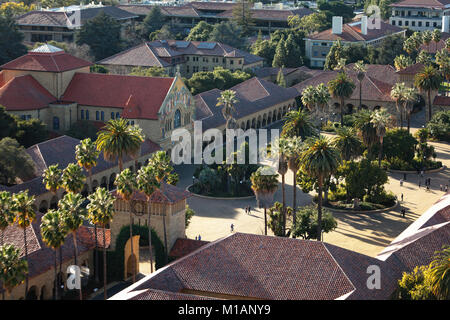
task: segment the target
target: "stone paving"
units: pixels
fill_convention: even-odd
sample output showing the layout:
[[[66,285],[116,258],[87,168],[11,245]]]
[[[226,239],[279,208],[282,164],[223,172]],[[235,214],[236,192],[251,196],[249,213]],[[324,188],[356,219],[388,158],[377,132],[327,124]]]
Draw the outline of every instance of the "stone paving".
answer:
[[[400,199],[402,192],[405,200],[393,210],[387,212],[367,214],[343,213],[333,213],[339,224],[336,230],[324,235],[324,241],[345,248],[369,255],[374,257],[409,225],[414,221],[445,193],[440,190],[440,185],[450,184],[450,145],[445,143],[430,143],[436,147],[437,159],[448,167],[439,173],[425,174],[422,180],[422,188],[418,189],[418,174],[409,174],[402,187],[399,180],[403,178],[403,174],[389,174],[389,181],[385,189],[392,191]],[[196,211],[186,232],[188,238],[194,238],[200,234],[202,240],[212,241],[231,234],[230,225],[234,224],[234,231],[258,234],[264,234],[264,219],[263,210],[256,208],[256,199],[242,200],[221,200],[205,199],[193,196],[188,201],[189,206]],[[178,186],[185,188],[192,183],[193,166],[187,165],[176,166],[176,170],[180,173],[180,181]],[[287,205],[292,206],[292,172],[289,171],[286,176],[286,199]],[[298,188],[297,193],[297,206],[310,204],[312,200],[312,194],[305,194]],[[431,177],[431,189],[428,193],[423,187],[424,179]],[[275,201],[282,201],[281,183],[275,195]],[[252,208],[251,214],[246,214],[244,209],[249,204]],[[406,218],[401,217],[400,211],[403,206],[406,210]]]

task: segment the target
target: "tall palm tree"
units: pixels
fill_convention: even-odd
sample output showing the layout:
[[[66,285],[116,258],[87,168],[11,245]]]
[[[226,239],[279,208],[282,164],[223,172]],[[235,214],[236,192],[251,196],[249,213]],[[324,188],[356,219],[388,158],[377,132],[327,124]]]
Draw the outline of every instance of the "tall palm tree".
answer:
[[[152,155],[152,156],[149,160],[149,164],[153,166],[156,179],[158,183],[160,191],[163,192],[164,183],[163,183],[167,176],[173,171],[173,167],[171,166],[170,161],[171,161],[169,156],[166,152],[162,151],[158,151]],[[165,254],[166,264],[168,261],[168,247],[166,229],[166,213],[164,213],[163,216],[164,241],[165,247]]]
[[[376,129],[371,121],[373,116],[373,112],[364,109],[359,111],[359,112],[355,114],[355,119],[354,126],[357,130],[360,137],[363,143],[367,148],[369,152],[369,156],[371,155],[370,151],[373,146],[377,143],[378,139]]]
[[[61,179],[62,187],[69,193],[79,193],[83,190],[85,182],[85,177],[82,171],[81,167],[73,163],[69,163],[67,167],[63,171]]]
[[[442,78],[448,81],[450,80],[450,55],[448,49],[443,48],[443,49],[437,52],[435,58],[436,56],[436,63],[439,67],[439,71],[441,72]]]
[[[288,168],[292,171],[293,175],[293,226],[295,229],[296,223],[296,207],[297,209],[296,202],[297,204],[296,197],[297,185],[296,181],[297,173],[299,169],[299,159],[304,147],[302,141],[300,137],[293,137],[288,139],[286,154],[288,161]]]
[[[397,71],[399,71],[404,69],[407,67],[412,65],[413,64],[413,60],[408,56],[402,55],[398,55],[400,56],[395,57],[394,61],[394,65]]]
[[[286,156],[288,142],[288,138],[285,138],[281,137],[278,141],[278,150],[273,150],[278,153],[279,158],[278,163],[278,172],[281,176],[282,182],[282,194],[283,216],[283,231],[285,235],[286,233],[286,208],[285,185],[285,174],[287,173],[288,169],[287,157]]]
[[[36,213],[33,207],[33,205],[36,197],[28,195],[28,190],[22,191],[13,195],[12,200],[13,201],[12,210],[15,215],[17,221],[19,226],[23,231],[23,235],[25,254],[25,259],[28,264],[28,244],[26,234],[26,230],[36,218]],[[28,281],[29,277],[27,272],[25,282],[25,297],[27,296],[28,290]]]
[[[404,111],[403,109],[405,98],[407,91],[408,87],[403,82],[401,83],[395,83],[395,84],[391,90],[390,94],[391,98],[395,101],[396,105],[397,112],[399,113],[400,117],[400,127],[402,130],[403,126],[403,115]]]
[[[271,167],[264,166],[257,169],[259,170],[253,172],[250,178],[252,184],[251,187],[254,192],[259,205],[259,206],[264,208],[265,234],[267,236],[267,216],[266,209],[272,205],[274,193],[275,193],[278,187],[278,178],[277,180],[278,173]]]
[[[74,257],[75,265],[79,267],[78,260],[78,255],[77,232],[82,225],[84,221],[87,217],[87,213],[86,209],[83,205],[84,199],[81,194],[67,193],[58,203],[59,210],[63,220],[64,224],[69,232],[73,233],[72,234],[74,246]],[[81,301],[82,299],[82,290],[80,286],[79,295]]]
[[[141,130],[137,130],[137,126],[130,126],[125,118],[119,118],[121,119],[109,120],[98,134],[97,142],[97,149],[103,151],[104,159],[111,162],[118,160],[119,167],[119,171],[123,172],[123,160],[125,156],[137,157],[140,151],[141,144],[144,140],[144,135]]]
[[[356,72],[358,81],[359,83],[359,109],[363,108],[362,107],[362,82],[364,79],[366,75],[367,71],[367,67],[362,60],[357,62],[356,62],[354,66],[354,71]]]
[[[309,146],[302,154],[300,160],[301,165],[305,172],[317,179],[318,183],[318,231],[317,233],[318,237],[317,241],[321,241],[322,219],[322,193],[324,180],[332,175],[337,169],[341,160],[337,149],[333,147],[330,141],[324,137],[320,137],[314,141],[311,141]]]
[[[356,134],[356,130],[351,127],[344,127],[336,129],[337,134],[333,141],[334,145],[338,150],[342,159],[348,161],[353,160],[360,156],[362,152],[361,142]]]
[[[328,104],[331,98],[331,96],[328,89],[325,85],[326,84],[320,83],[316,88],[316,103],[318,107],[322,113],[326,113]]]
[[[15,216],[12,210],[12,207],[13,203],[11,194],[7,191],[3,191],[1,192],[0,193],[0,230],[1,234],[0,241],[0,245],[1,247],[4,243],[4,230],[10,225],[14,223]]]
[[[62,183],[61,179],[62,177],[62,171],[63,170],[59,169],[58,164],[57,164],[49,166],[46,170],[45,169],[42,176],[43,178],[43,182],[47,190],[49,190],[52,194],[56,195],[57,192],[60,187],[61,189]]]
[[[0,246],[0,282],[2,285],[1,289],[2,293],[2,300],[5,300],[5,295],[4,288],[9,293],[11,293],[12,289],[21,284],[25,279],[28,272],[28,263],[21,258],[20,249],[16,248],[15,245],[8,244]]]
[[[415,75],[415,86],[420,90],[427,93],[428,111],[428,121],[430,121],[432,117],[432,111],[431,92],[434,90],[438,90],[442,81],[442,78],[438,70],[437,70],[432,66],[425,66],[423,70]]]
[[[433,36],[430,30],[425,30],[427,31],[422,32],[422,43],[430,48],[429,47],[429,45],[433,38]]]
[[[92,189],[87,191],[90,193],[95,191],[93,187],[92,176],[92,169],[97,166],[98,158],[100,153],[97,149],[96,143],[89,138],[86,139],[81,140],[79,145],[76,146],[75,151],[75,158],[79,166],[84,168],[88,174],[89,179],[89,183]],[[95,265],[95,278],[96,282],[99,282],[98,273],[98,236],[97,227],[98,226],[94,225],[95,247],[94,255]]]
[[[151,272],[153,272],[153,254],[151,236],[151,204],[150,200],[152,195],[160,186],[156,178],[156,174],[154,166],[150,164],[140,168],[138,172],[137,177],[138,189],[146,195],[147,201],[148,220],[149,244],[150,264]]]
[[[236,92],[232,90],[226,90],[221,93],[221,96],[217,99],[217,103],[216,106],[222,106],[222,114],[224,118],[226,121],[226,129],[233,129],[235,124],[234,118],[235,108],[234,106],[238,101],[236,97]]]
[[[128,168],[119,173],[116,178],[114,183],[117,187],[116,192],[120,195],[122,199],[128,203],[130,209],[129,212],[130,223],[129,227],[130,237],[130,242],[132,262],[132,278],[133,284],[135,281],[136,273],[135,258],[133,244],[133,213],[131,201],[133,200],[134,191],[137,189],[136,175]]]
[[[286,121],[283,127],[282,135],[287,137],[292,136],[300,136],[303,140],[310,136],[317,135],[317,130],[314,126],[309,115],[303,110],[295,110],[287,113],[286,116]]]
[[[432,40],[436,45],[439,41],[440,42],[442,35],[441,31],[438,29],[434,29],[432,32]]]
[[[437,252],[433,260],[430,265],[430,274],[431,286],[433,294],[440,299],[445,300],[450,300],[450,247],[446,245],[442,250]]]
[[[104,188],[98,188],[95,192],[88,196],[88,200],[91,202],[87,206],[89,216],[89,220],[94,224],[101,226],[103,230],[103,270],[104,292],[104,298],[106,301],[107,297],[106,285],[107,283],[107,272],[106,249],[106,229],[107,225],[111,222],[115,212],[114,205],[115,198]]]
[[[390,125],[391,121],[391,116],[384,107],[380,109],[375,111],[372,117],[371,122],[374,126],[376,130],[377,135],[379,139],[380,146],[378,160],[379,167],[381,167],[382,154],[383,150],[383,141],[384,137],[386,134],[387,129]]]
[[[417,100],[417,92],[415,88],[411,87],[406,89],[404,96],[404,110],[406,111],[407,119],[407,126],[408,134],[410,131],[410,122],[411,114],[413,110],[414,102],[418,101]]]
[[[58,298],[58,290],[59,292],[58,283],[57,260],[57,250],[63,245],[68,232],[67,226],[64,223],[62,215],[60,211],[51,209],[43,216],[40,227],[42,238],[46,245],[54,250],[54,297],[56,301]]]
[[[302,92],[301,99],[303,105],[311,112],[315,110],[317,99],[317,94],[316,89],[315,87],[310,85],[305,88]]]
[[[343,117],[344,113],[345,99],[350,98],[355,88],[355,86],[351,79],[343,72],[340,72],[335,79],[328,82],[328,86],[331,96],[335,98],[340,100],[340,106],[341,126],[344,126],[344,122]]]

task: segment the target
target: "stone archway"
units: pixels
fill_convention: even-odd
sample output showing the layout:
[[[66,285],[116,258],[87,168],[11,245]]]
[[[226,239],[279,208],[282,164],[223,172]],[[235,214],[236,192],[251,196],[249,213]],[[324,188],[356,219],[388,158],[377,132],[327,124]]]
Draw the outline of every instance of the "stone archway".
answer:
[[[58,200],[57,196],[53,196],[50,201],[50,207],[48,208],[53,209],[57,209],[57,206]]]
[[[45,200],[44,200],[40,202],[39,207],[39,212],[44,213],[46,213],[48,209],[48,202]]]
[[[47,288],[45,285],[41,288],[39,300],[48,300],[49,298],[49,293]]]
[[[38,300],[38,292],[39,292],[37,287],[36,286],[32,286],[28,291],[27,293],[26,300]]]
[[[112,190],[116,188],[115,187],[114,182],[116,177],[116,173],[112,173],[110,176],[109,181],[108,190]]]
[[[131,242],[129,238],[128,239],[125,245],[124,250],[124,278],[126,279],[132,276],[133,264],[134,262],[135,271],[136,269],[136,274],[139,273],[139,256],[140,258],[139,251],[140,250],[139,243],[140,235],[133,235],[133,255],[131,255],[131,245],[130,247]]]

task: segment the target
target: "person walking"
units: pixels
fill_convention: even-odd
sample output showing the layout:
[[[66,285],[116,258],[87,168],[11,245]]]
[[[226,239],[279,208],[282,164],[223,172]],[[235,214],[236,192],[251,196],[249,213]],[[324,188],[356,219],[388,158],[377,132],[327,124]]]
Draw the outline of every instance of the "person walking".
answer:
[[[402,216],[404,219],[406,211],[404,208],[403,208],[401,211]]]
[[[230,227],[231,227],[231,232],[235,231],[234,230],[234,225],[232,223]]]
[[[403,202],[404,196],[402,192],[401,197],[401,202]]]
[[[199,242],[201,240],[201,236],[199,234],[198,238]]]
[[[400,186],[403,186],[403,179],[401,179],[400,182]]]

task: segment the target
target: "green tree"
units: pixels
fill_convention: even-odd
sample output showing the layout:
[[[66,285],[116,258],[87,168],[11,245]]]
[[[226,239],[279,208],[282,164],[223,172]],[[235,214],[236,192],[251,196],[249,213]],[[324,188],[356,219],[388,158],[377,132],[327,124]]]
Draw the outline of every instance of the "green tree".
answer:
[[[324,70],[334,70],[340,60],[340,59],[344,58],[344,47],[341,43],[340,40],[336,40],[338,41],[334,42],[327,55],[326,58],[324,65]]]
[[[17,125],[16,118],[12,115],[6,111],[5,107],[0,105],[0,139],[1,139],[5,137],[14,137],[17,131]]]
[[[296,196],[297,186],[296,181],[297,173],[300,168],[300,162],[299,162],[301,154],[304,148],[301,137],[292,137],[287,139],[287,146],[285,152],[288,162],[288,168],[292,171],[293,175],[293,215],[294,213],[293,220],[293,226],[295,229],[296,223],[296,218],[295,214],[297,206]]]
[[[0,16],[0,30],[3,30],[0,34],[0,65],[12,60],[23,55],[27,53],[27,48],[23,44],[24,35],[19,31],[17,26],[13,19],[7,18]]]
[[[47,125],[42,122],[41,120],[37,119],[31,119],[27,120],[17,120],[17,131],[15,137],[20,144],[27,148],[31,146],[44,141],[48,139],[48,134]]]
[[[364,79],[366,75],[367,71],[367,67],[364,63],[363,61],[358,61],[354,66],[354,71],[356,72],[358,81],[359,83],[359,109],[363,108],[362,107],[362,82]]]
[[[314,13],[304,16],[300,18],[298,15],[290,16],[288,18],[288,24],[291,28],[295,29],[299,29],[303,30],[306,34],[310,34],[316,32],[320,32],[325,30],[331,28],[331,24],[325,12],[314,12]]]
[[[450,246],[446,246],[440,251],[436,253],[434,259],[430,265],[430,275],[431,288],[434,295],[439,299],[446,300],[450,300]]]
[[[195,211],[187,205],[186,204],[185,217],[185,228],[187,229],[190,223],[191,218],[195,215]]]
[[[295,41],[294,38],[293,33],[289,34],[284,43],[284,44],[286,51],[286,59],[285,64],[281,66],[283,67],[284,66],[288,68],[292,68],[301,66],[304,64],[302,56],[302,52],[300,48]]]
[[[373,112],[363,109],[354,115],[355,120],[354,125],[363,143],[367,148],[369,152],[370,157],[370,152],[373,146],[377,143],[378,139],[376,129],[371,121],[373,116]]]
[[[83,190],[85,182],[85,177],[82,170],[79,166],[74,163],[69,163],[63,171],[61,178],[61,185],[67,192],[72,193],[79,193]]]
[[[395,57],[394,61],[394,65],[397,71],[399,71],[405,69],[405,68],[410,66],[413,64],[413,60],[408,56],[402,55]]]
[[[442,49],[436,53],[435,58],[437,66],[438,65],[442,78],[443,78],[448,81],[450,80],[450,59],[449,50],[444,48]]]
[[[136,67],[131,70],[130,76],[131,75],[137,76],[154,77],[168,77],[168,73],[167,72],[164,68],[160,67],[151,67],[147,68],[141,67]]]
[[[299,208],[296,214],[297,216],[297,225],[293,229],[292,234],[294,238],[299,237],[306,240],[315,239],[319,239],[318,230],[318,213],[317,209],[315,205],[310,205]],[[330,211],[325,209],[322,214],[321,229],[323,233],[327,233],[332,231],[337,228],[337,222]]]
[[[97,61],[113,55],[117,53],[122,49],[121,26],[115,19],[107,15],[103,11],[94,18],[86,21],[80,29],[76,31],[75,37],[76,43],[79,45],[88,44],[92,54]]]
[[[376,130],[376,133],[379,139],[380,146],[379,151],[378,163],[381,168],[381,164],[383,149],[383,139],[386,134],[387,128],[390,127],[391,121],[391,116],[384,107],[383,109],[376,110],[373,115],[371,121]]]
[[[286,211],[290,215],[292,215],[292,207],[287,207],[285,211],[283,204],[279,202],[275,202],[273,206],[269,210],[269,214],[268,212],[269,217],[268,226],[271,229],[275,236],[284,237],[289,237],[290,231],[286,232],[285,223],[285,218],[284,216]]]
[[[12,207],[13,203],[11,194],[7,191],[1,191],[0,194],[0,229],[1,235],[0,242],[0,246],[4,246],[4,230],[10,225],[14,223],[15,217],[14,212],[13,214]]]
[[[58,166],[60,165],[56,164],[50,166],[46,169],[44,171],[42,176],[43,178],[43,182],[45,186],[45,188],[53,194],[56,195],[58,189],[62,187],[62,171]]]
[[[250,29],[255,25],[254,21],[252,17],[251,7],[252,5],[251,1],[239,0],[233,8],[232,11],[232,21],[241,28],[241,36],[245,36],[249,35],[251,31]]]
[[[283,37],[278,43],[276,48],[275,53],[272,64],[273,67],[280,67],[280,68],[287,64],[288,54],[285,41]]]
[[[16,183],[18,179],[25,181],[34,177],[35,168],[34,163],[31,158],[22,146],[14,139],[7,137],[0,140],[0,184],[7,185],[12,185]]]
[[[316,178],[318,181],[318,209],[317,240],[321,242],[322,220],[322,193],[324,182],[327,178],[337,171],[340,161],[339,151],[334,147],[332,145],[331,141],[323,137],[319,137],[319,138],[310,142],[308,148],[301,154],[300,162],[303,170],[311,176]]]
[[[256,197],[259,206],[264,208],[264,213],[265,235],[267,235],[267,208],[271,206],[273,201],[273,197],[278,187],[278,175],[273,168],[266,166],[261,166],[257,171],[253,172],[250,178],[251,182],[251,187]]]
[[[162,12],[159,6],[154,6],[147,15],[144,19],[142,24],[141,31],[141,35],[142,39],[146,40],[149,39],[149,36],[151,33],[161,29],[164,25],[165,21],[165,17]]]
[[[153,253],[151,241],[151,204],[150,200],[152,195],[160,186],[156,178],[155,174],[155,170],[154,166],[149,164],[149,165],[140,168],[137,174],[137,178],[138,189],[146,195],[147,201],[147,206],[148,218],[147,225],[148,223],[149,241],[150,267],[152,274],[153,272]]]
[[[236,113],[235,107],[234,105],[238,102],[235,91],[231,90],[226,90],[222,92],[220,96],[217,100],[217,102],[216,106],[222,106],[222,114],[224,118],[226,121],[226,128],[229,129],[233,129],[235,126],[236,122],[234,117],[235,111]]]
[[[333,80],[329,81],[328,84],[329,91],[332,97],[340,100],[340,106],[341,126],[344,126],[344,119],[343,119],[345,103],[345,99],[350,98],[353,93],[355,86],[351,79],[343,72],[339,72],[338,76]]]
[[[213,29],[213,26],[204,21],[200,21],[200,22],[196,24],[196,26],[191,29],[186,39],[188,41],[206,41],[208,40]]]
[[[63,223],[68,232],[71,232],[72,234],[74,246],[74,257],[75,265],[79,267],[78,260],[78,254],[77,231],[82,225],[84,221],[87,217],[87,210],[83,205],[84,199],[81,194],[67,193],[58,203],[59,211],[63,221]],[[79,295],[80,300],[82,300],[82,290],[80,286]]]
[[[301,99],[303,105],[311,112],[313,112],[316,106],[317,98],[317,91],[315,87],[311,85],[305,88],[302,92]]]
[[[432,66],[425,66],[422,71],[421,71],[415,75],[415,86],[421,91],[427,93],[428,115],[428,122],[432,117],[432,109],[431,92],[434,90],[438,90],[442,81],[442,78],[438,71]]]
[[[126,156],[130,156],[135,159],[140,153],[141,144],[144,140],[144,135],[141,130],[137,130],[138,127],[130,125],[126,119],[121,118],[114,120],[109,120],[99,133],[96,143],[97,145],[97,150],[101,150],[103,152],[104,158],[107,161],[113,162],[118,160],[119,170],[121,173],[123,169],[123,158]]]
[[[104,295],[104,299],[107,300],[107,292],[106,288],[107,280],[107,270],[106,247],[106,227],[112,220],[113,216],[115,213],[114,203],[115,199],[105,188],[97,188],[96,191],[88,196],[88,200],[91,202],[87,206],[89,216],[89,220],[94,224],[102,227],[103,231],[103,267]]]
[[[336,130],[337,134],[333,141],[335,147],[338,149],[342,159],[347,161],[354,160],[359,157],[362,153],[362,146],[361,142],[357,136],[355,128],[349,127],[341,127]]]
[[[215,24],[208,40],[209,41],[217,42],[225,44],[237,48],[241,48],[244,42],[241,36],[241,28],[237,25],[235,23],[222,21],[221,23]]]
[[[399,82],[394,84],[390,93],[391,98],[395,101],[396,105],[397,112],[399,113],[400,117],[400,128],[403,128],[403,115],[404,111],[403,107],[404,105],[405,97],[407,94],[407,89],[408,87],[403,82],[401,83]]]
[[[62,215],[60,211],[51,209],[42,217],[40,228],[41,231],[42,239],[46,245],[54,250],[54,296],[55,300],[58,300],[58,295],[59,287],[58,283],[57,260],[57,250],[63,245],[68,232],[67,226],[64,223]]]
[[[20,250],[12,245],[9,244],[0,246],[0,282],[3,286],[2,291],[2,299],[5,300],[5,295],[3,289],[4,287],[8,293],[11,293],[12,289],[23,283],[28,273],[28,263],[21,258]]]
[[[279,71],[277,77],[276,83],[280,86],[286,88],[287,86],[286,80],[284,76],[283,70],[283,66]]]
[[[303,110],[294,110],[286,113],[286,120],[282,130],[282,136],[288,137],[295,136],[301,137],[303,141],[308,137],[317,135],[317,130],[314,126],[309,115]]]
[[[26,230],[36,218],[36,214],[33,205],[35,200],[34,196],[28,196],[28,190],[25,191],[22,191],[13,195],[12,199],[13,203],[12,208],[12,212],[15,214],[18,225],[23,231],[23,235],[25,254],[25,259],[28,265],[28,244],[26,234]],[[28,273],[27,271],[25,282],[25,297],[27,296],[28,290]]]

